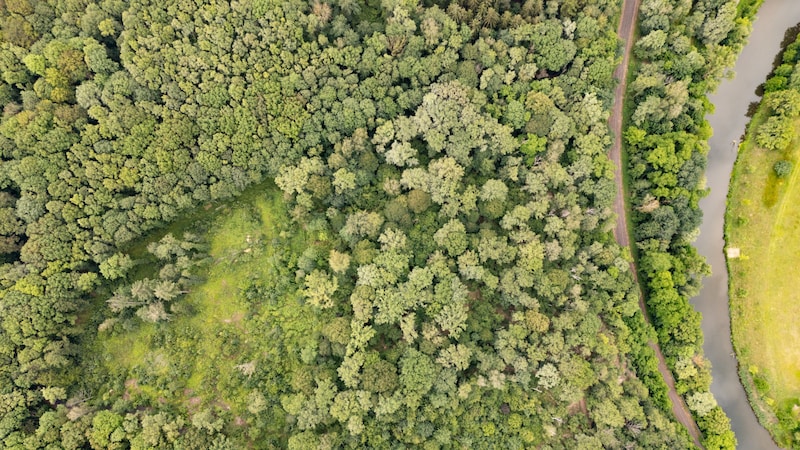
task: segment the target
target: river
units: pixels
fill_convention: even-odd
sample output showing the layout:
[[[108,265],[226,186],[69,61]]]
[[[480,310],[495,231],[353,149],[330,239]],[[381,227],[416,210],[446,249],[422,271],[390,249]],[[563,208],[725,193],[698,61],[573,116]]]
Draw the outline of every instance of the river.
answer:
[[[713,275],[704,280],[702,291],[691,302],[703,316],[702,326],[705,337],[704,352],[712,364],[712,392],[723,409],[731,419],[732,428],[739,442],[738,448],[745,450],[777,449],[769,434],[758,422],[751,408],[739,379],[731,341],[727,286],[728,276],[723,255],[723,223],[730,176],[736,155],[734,140],[738,143],[748,121],[746,114],[750,103],[758,100],[755,91],[771,70],[773,60],[779,50],[785,31],[800,22],[800,0],[766,0],[760,9],[747,45],[735,65],[736,78],[723,81],[716,92],[709,97],[715,108],[715,113],[707,116],[714,132],[710,145],[706,175],[711,194],[699,202],[704,215],[699,238],[695,245],[711,266]]]

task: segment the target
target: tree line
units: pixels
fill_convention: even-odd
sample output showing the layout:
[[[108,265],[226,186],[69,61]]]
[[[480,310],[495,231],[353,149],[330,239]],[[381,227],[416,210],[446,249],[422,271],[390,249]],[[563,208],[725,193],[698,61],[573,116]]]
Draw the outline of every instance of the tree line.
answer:
[[[727,418],[709,391],[711,379],[709,362],[702,356],[701,318],[688,301],[699,292],[702,277],[709,274],[709,267],[691,244],[697,236],[702,215],[697,202],[705,195],[704,174],[711,130],[704,117],[711,107],[705,95],[716,88],[721,77],[728,74],[750,31],[750,23],[760,3],[707,0],[692,3],[661,0],[643,0],[640,11],[640,37],[634,47],[637,68],[628,89],[628,97],[633,100],[628,116],[624,136],[629,162],[631,212],[639,264],[648,310],[653,319],[658,338],[677,383],[676,387],[695,416],[702,431],[706,448],[734,448],[736,443]]]

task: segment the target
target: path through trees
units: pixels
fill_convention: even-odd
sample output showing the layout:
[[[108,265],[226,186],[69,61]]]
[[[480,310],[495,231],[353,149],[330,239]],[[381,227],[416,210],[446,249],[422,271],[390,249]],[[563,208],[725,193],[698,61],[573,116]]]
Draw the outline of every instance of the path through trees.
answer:
[[[614,142],[609,155],[615,166],[615,176],[617,191],[614,203],[614,209],[617,215],[617,221],[614,233],[617,242],[624,247],[628,247],[630,242],[625,204],[621,152],[624,96],[627,88],[627,75],[633,41],[633,32],[641,0],[625,0],[622,9],[622,13],[618,30],[618,35],[625,43],[623,58],[621,62],[615,70],[614,76],[619,82],[614,93],[614,103],[609,122],[614,135]],[[678,421],[685,426],[697,446],[702,448],[700,441],[701,435],[699,429],[682,398],[676,392],[674,379],[666,364],[664,356],[657,342],[650,342],[649,346],[655,351],[659,361],[658,368],[668,387],[673,413]],[[640,294],[639,305],[648,323],[650,322],[643,296]],[[631,263],[631,270],[638,282],[638,273],[635,263]]]

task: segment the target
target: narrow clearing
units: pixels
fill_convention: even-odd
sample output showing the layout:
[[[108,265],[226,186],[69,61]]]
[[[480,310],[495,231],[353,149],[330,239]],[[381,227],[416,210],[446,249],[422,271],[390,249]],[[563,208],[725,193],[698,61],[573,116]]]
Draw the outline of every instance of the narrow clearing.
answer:
[[[625,0],[622,7],[622,13],[618,30],[618,35],[625,43],[625,47],[622,61],[614,72],[614,76],[619,82],[615,90],[614,103],[609,122],[611,128],[614,135],[614,141],[609,155],[615,166],[615,177],[617,192],[614,204],[614,209],[617,214],[617,222],[614,232],[615,238],[622,247],[630,247],[630,240],[628,232],[624,193],[621,152],[622,138],[622,123],[624,96],[626,91],[628,66],[633,43],[633,32],[639,10],[640,0]],[[700,432],[685,403],[675,390],[675,381],[666,364],[662,351],[657,343],[649,342],[648,344],[656,353],[658,360],[658,369],[669,389],[669,395],[672,405],[672,411],[677,420],[686,428],[697,446],[702,448]],[[639,304],[646,321],[650,323],[643,297],[640,292]],[[638,274],[635,263],[631,263],[631,270],[638,284]]]

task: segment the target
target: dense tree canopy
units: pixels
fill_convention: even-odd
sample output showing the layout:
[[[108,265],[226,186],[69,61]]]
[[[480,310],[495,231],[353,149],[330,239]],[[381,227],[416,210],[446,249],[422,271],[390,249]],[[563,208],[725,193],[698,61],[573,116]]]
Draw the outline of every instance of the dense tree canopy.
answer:
[[[628,261],[611,236],[613,187],[607,123],[618,44],[615,32],[619,4],[609,1],[291,1],[9,0],[0,5],[0,97],[4,106],[0,131],[0,441],[7,448],[213,448],[266,447],[585,448],[687,448],[689,440],[668,415],[664,387],[646,343],[651,332],[639,317]],[[644,63],[633,84],[636,109],[625,138],[644,155],[632,158],[637,209],[653,219],[639,227],[642,248],[654,305],[694,291],[705,266],[686,244],[697,225],[705,137],[702,93],[735,53],[732,41],[745,25],[733,23],[732,2],[643,2],[645,36],[635,49],[640,58],[680,57]],[[169,327],[174,316],[192,313],[181,297],[200,283],[209,257],[202,235],[147,237],[194,208],[233,198],[273,178],[288,208],[281,237],[300,230],[312,237],[301,249],[290,246],[288,238],[253,243],[244,251],[275,246],[272,270],[281,275],[279,284],[237,286],[252,305],[298,302],[282,324],[260,331],[262,353],[274,359],[266,370],[251,360],[237,362],[238,377],[219,381],[219,389],[237,393],[246,407],[236,416],[209,397],[201,406],[148,400],[147,390],[183,391],[193,372],[185,355],[167,350],[133,379],[95,364],[93,341],[122,335],[143,320],[163,343],[191,338],[191,330]],[[700,344],[697,315],[687,311],[683,318],[658,314],[659,338],[679,341],[670,357],[686,363]],[[714,419],[716,437],[728,429],[690,366],[683,387],[698,415]],[[86,326],[88,316],[101,319],[97,330]]]

